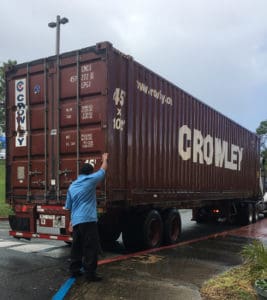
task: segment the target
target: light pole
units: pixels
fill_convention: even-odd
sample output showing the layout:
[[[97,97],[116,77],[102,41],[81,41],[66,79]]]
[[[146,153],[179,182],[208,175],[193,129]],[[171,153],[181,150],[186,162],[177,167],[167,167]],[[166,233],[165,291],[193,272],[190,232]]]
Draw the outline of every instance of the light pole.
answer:
[[[59,182],[60,182],[59,172],[60,168],[59,156],[59,147],[60,143],[59,136],[59,122],[55,121],[54,115],[52,112],[52,120],[51,125],[53,129],[56,129],[57,135],[52,135],[52,152],[57,155],[52,155],[51,160],[51,189],[52,193],[56,192],[57,202],[59,202],[60,190]],[[59,57],[60,51],[60,24],[65,25],[64,24],[68,23],[68,19],[64,17],[62,18],[58,15],[55,22],[51,22],[47,24],[51,28],[56,28],[56,45],[57,77],[57,81],[56,94],[57,102],[52,101],[53,110],[57,110],[57,120],[61,119],[60,118],[59,114],[60,108],[59,110],[60,104],[60,66],[59,68],[60,61]],[[57,138],[57,140],[54,139]]]
[[[56,21],[57,22],[52,22],[48,23],[48,26],[51,28],[55,28],[56,26],[56,55],[59,56],[60,50],[60,27],[61,23],[63,25],[69,22],[69,20],[68,19],[64,17],[62,19],[58,14]]]

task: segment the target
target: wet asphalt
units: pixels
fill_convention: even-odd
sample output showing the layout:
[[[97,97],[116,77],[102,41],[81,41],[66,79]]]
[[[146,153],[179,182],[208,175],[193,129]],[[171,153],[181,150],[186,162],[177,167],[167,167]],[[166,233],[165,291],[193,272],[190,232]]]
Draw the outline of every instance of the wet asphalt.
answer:
[[[7,300],[27,299],[28,300],[42,300],[51,299],[63,282],[68,279],[68,266],[69,248],[63,242],[42,240],[37,239],[29,241],[23,239],[18,240],[8,236],[9,225],[7,221],[0,220],[0,299]],[[60,251],[61,255],[55,255]]]
[[[204,282],[213,276],[241,263],[242,261],[240,254],[241,248],[251,240],[245,237],[229,236],[225,236],[181,246],[171,249],[162,250],[156,253],[149,253],[136,256],[123,261],[114,262],[100,266],[97,270],[104,276],[102,282],[93,283],[89,283],[83,278],[78,278],[70,291],[66,299],[142,299],[179,299],[183,300],[192,299],[202,299],[199,290]]]
[[[88,282],[83,278],[78,278],[65,299],[73,300],[94,299],[114,299],[163,300],[167,299],[194,300],[201,299],[200,290],[204,282],[214,276],[242,263],[242,258],[240,253],[245,245],[250,243],[256,238],[261,239],[267,246],[267,219],[262,219],[257,223],[249,226],[232,228],[228,227],[226,231],[220,234],[211,234],[208,239],[198,237],[193,241],[188,240],[170,249],[162,249],[158,252],[144,253],[134,256],[122,261],[117,261],[99,266],[98,270],[103,276],[103,281],[95,283]]]
[[[161,299],[179,299],[183,300],[192,299],[201,299],[199,291],[204,281],[242,262],[240,252],[245,244],[250,243],[254,237],[267,241],[267,219],[262,219],[258,223],[241,228],[219,224],[203,224],[199,225],[190,221],[191,215],[185,210],[182,214],[183,222],[183,231],[182,242],[173,248],[162,249],[156,252],[146,252],[138,253],[134,256],[129,255],[125,257],[126,252],[119,242],[116,247],[105,251],[105,257],[100,257],[100,265],[98,270],[104,277],[103,281],[98,283],[87,283],[83,277],[76,280],[64,299]],[[51,299],[64,283],[69,279],[68,268],[69,247],[57,241],[37,240],[28,241],[22,240],[18,241],[28,247],[36,245],[48,245],[50,249],[38,250],[27,253],[16,251],[20,246],[1,247],[2,242],[14,242],[13,238],[8,236],[8,223],[0,221],[0,288],[1,292],[0,299],[39,299]],[[124,257],[125,259],[116,261],[118,256]],[[207,240],[206,235],[210,235]],[[114,258],[114,262],[109,262]]]

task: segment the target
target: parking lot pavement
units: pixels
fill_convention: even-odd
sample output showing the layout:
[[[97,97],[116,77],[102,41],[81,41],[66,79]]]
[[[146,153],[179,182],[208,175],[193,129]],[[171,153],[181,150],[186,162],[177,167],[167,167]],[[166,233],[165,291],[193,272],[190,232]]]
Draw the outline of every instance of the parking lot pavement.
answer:
[[[129,254],[125,257],[121,254],[122,259],[117,259],[116,253],[108,254],[106,260],[100,261],[99,272],[105,277],[102,283],[87,283],[83,277],[79,278],[74,284],[65,299],[136,299],[140,300],[145,299],[171,299],[201,299],[199,291],[204,281],[219,273],[241,263],[240,252],[244,245],[257,238],[267,242],[267,220],[263,219],[255,224],[239,228],[230,228],[225,232],[214,232],[208,237],[201,235],[200,239],[193,236],[191,240],[186,239],[181,243],[172,248],[164,248],[156,252],[146,252],[138,253],[133,256]],[[69,279],[68,270],[69,247],[58,241],[33,239],[32,241],[16,240],[8,235],[8,222],[0,221],[0,288],[2,292],[3,299],[21,299],[22,295],[26,299],[51,299],[60,287]]]
[[[66,299],[78,300],[83,299],[151,299],[155,300],[170,299],[201,299],[199,291],[204,281],[214,275],[224,271],[228,268],[241,263],[240,252],[243,246],[248,243],[248,239],[243,237],[225,236],[186,244],[170,249],[162,250],[156,253],[150,253],[138,255],[122,261],[118,261],[99,266],[99,272],[105,277],[102,283],[87,283],[84,278],[79,278],[70,291]]]
[[[68,276],[68,260],[70,248],[62,242],[49,240],[41,240],[35,239],[31,241],[23,239],[18,240],[8,235],[9,226],[7,221],[0,220],[0,288],[1,292],[0,299],[10,299],[15,300],[19,299],[36,300],[42,300],[51,299],[63,282],[67,280]]]
[[[219,235],[214,234],[214,238],[204,239],[192,242],[184,243],[173,248],[135,256],[125,260],[113,262],[109,264],[104,264],[99,266],[99,272],[104,276],[104,280],[100,283],[87,283],[84,278],[79,278],[75,283],[69,292],[66,298],[70,300],[95,299],[130,299],[154,299],[152,300],[173,299],[180,300],[189,299],[196,300],[202,298],[199,291],[204,281],[232,267],[242,263],[240,252],[246,244],[250,243],[255,239],[261,239],[267,246],[267,220],[263,219],[254,224],[229,231]]]

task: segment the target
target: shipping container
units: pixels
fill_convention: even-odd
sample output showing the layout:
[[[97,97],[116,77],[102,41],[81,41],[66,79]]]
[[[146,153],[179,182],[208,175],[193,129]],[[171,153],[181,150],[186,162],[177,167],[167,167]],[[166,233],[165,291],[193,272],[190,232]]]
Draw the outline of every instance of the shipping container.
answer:
[[[6,98],[7,136],[7,201],[12,204],[16,215],[10,217],[11,230],[10,234],[16,236],[54,238],[71,242],[71,235],[68,229],[70,219],[69,212],[63,209],[68,187],[78,174],[81,164],[88,160],[98,169],[101,164],[101,153],[109,152],[109,164],[106,179],[97,189],[100,234],[103,240],[115,240],[122,231],[125,246],[129,248],[139,245],[154,247],[162,243],[174,243],[178,241],[181,229],[181,222],[178,209],[189,208],[193,210],[193,219],[200,222],[213,218],[225,218],[229,221],[236,220],[247,223],[257,220],[259,208],[259,140],[257,136],[137,62],[133,58],[118,51],[107,41],[88,48],[14,66],[6,72],[7,93]]]

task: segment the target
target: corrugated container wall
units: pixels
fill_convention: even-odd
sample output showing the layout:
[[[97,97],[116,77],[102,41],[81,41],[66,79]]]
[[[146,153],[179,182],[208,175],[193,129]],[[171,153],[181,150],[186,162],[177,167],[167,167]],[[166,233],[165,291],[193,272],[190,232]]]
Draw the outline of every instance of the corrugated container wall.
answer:
[[[101,163],[101,153],[109,151],[109,167],[106,181],[98,189],[100,204],[110,205],[126,201],[131,205],[142,203],[156,203],[197,200],[235,198],[254,198],[258,197],[259,145],[258,137],[172,84],[116,50],[108,43],[100,43],[93,47],[61,55],[58,60],[54,57],[16,66],[13,70],[7,71],[7,123],[8,149],[7,166],[8,182],[7,187],[8,199],[17,202],[64,203],[66,191],[69,185],[76,177],[81,163],[88,159],[98,167]]]

